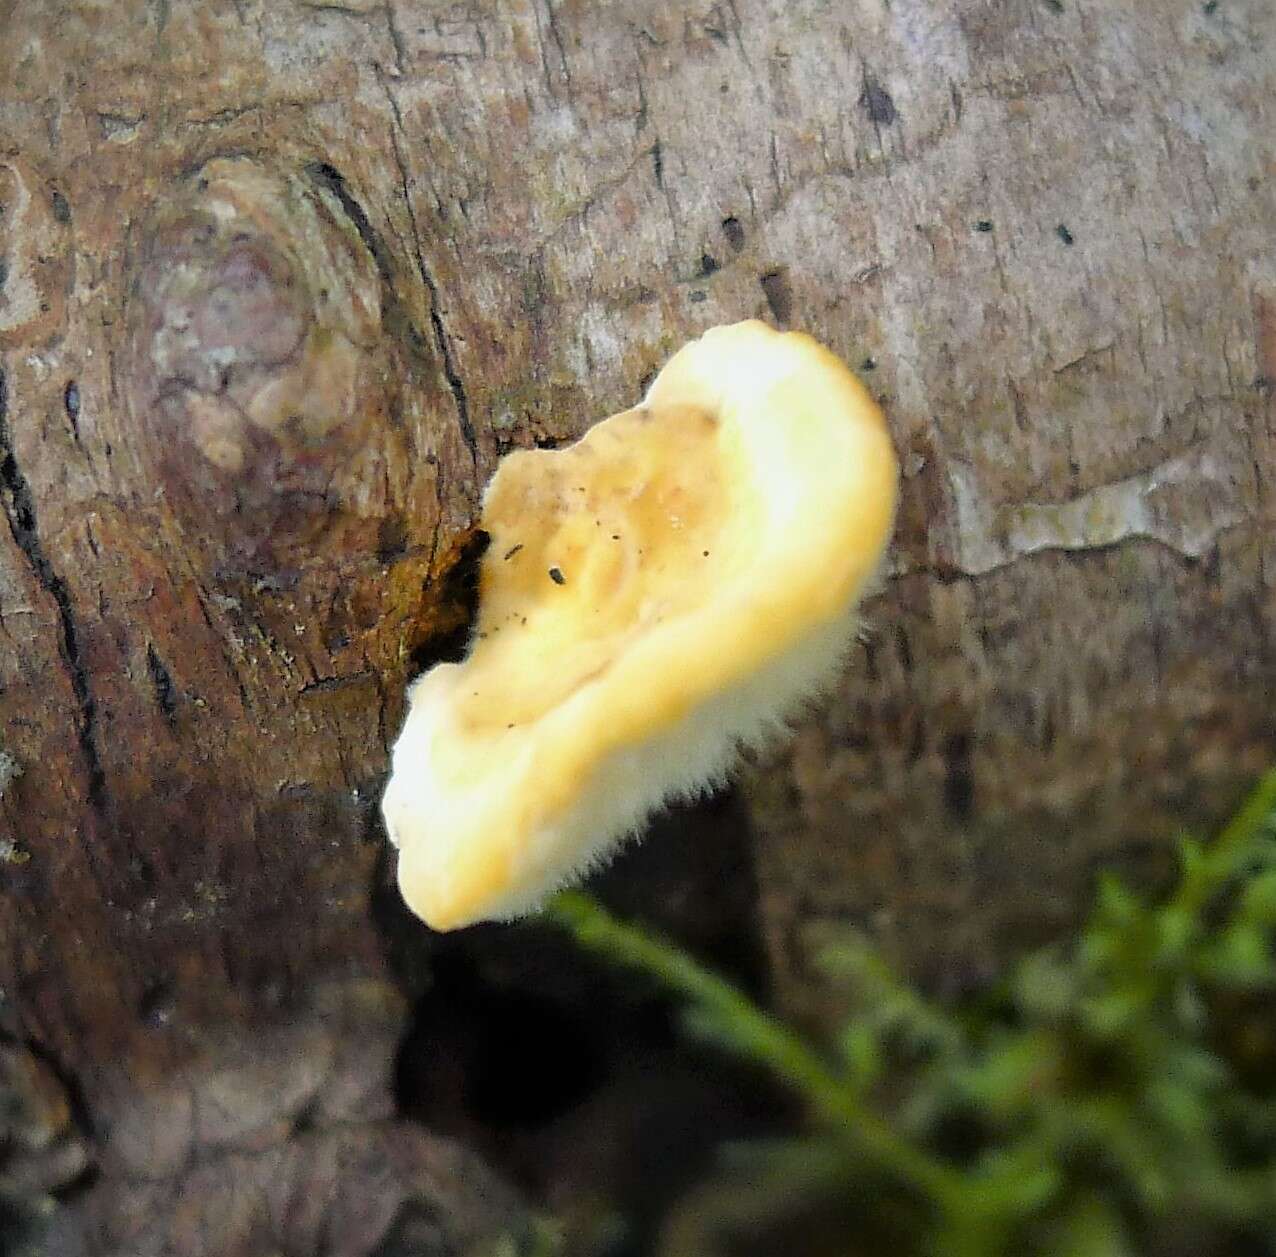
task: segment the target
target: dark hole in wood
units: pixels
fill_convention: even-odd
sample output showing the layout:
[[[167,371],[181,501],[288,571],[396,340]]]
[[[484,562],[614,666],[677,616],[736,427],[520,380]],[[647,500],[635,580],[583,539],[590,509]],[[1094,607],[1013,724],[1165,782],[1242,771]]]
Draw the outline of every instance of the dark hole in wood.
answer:
[[[788,323],[792,313],[792,293],[786,269],[778,268],[760,276],[760,283],[769,308],[776,321],[783,325]]]
[[[889,125],[895,121],[898,115],[892,97],[878,81],[870,76],[866,78],[864,89],[859,100],[860,105],[864,108],[872,122],[879,125]]]
[[[948,737],[944,746],[944,756],[946,771],[943,787],[944,802],[949,811],[958,819],[965,819],[971,814],[974,798],[974,782],[971,762],[972,742],[969,733],[961,732]]]
[[[169,672],[152,644],[148,644],[146,658],[148,672],[159,708],[166,720],[172,722],[177,706],[176,692]]]
[[[71,424],[73,432],[78,441],[79,434],[78,422],[81,406],[81,400],[78,385],[75,380],[70,380],[65,387],[64,394],[64,407]]]
[[[377,553],[378,559],[383,563],[389,563],[402,556],[407,550],[407,522],[401,514],[395,513],[382,520],[378,528]]]
[[[429,637],[411,654],[412,673],[421,673],[440,662],[458,662],[465,657],[478,607],[478,585],[482,558],[490,543],[490,534],[478,529],[463,548],[456,562],[445,576],[439,595],[442,606],[457,606],[461,613],[461,621],[455,628]]]
[[[435,983],[434,997],[448,1008],[448,1015],[463,1021],[468,1048],[458,1098],[466,1113],[487,1127],[500,1130],[541,1126],[567,1110],[599,1084],[603,1071],[602,1046],[582,1010],[543,994],[500,987],[486,981],[466,956],[458,952],[439,958],[433,967]],[[434,1027],[422,1025],[428,1037]],[[410,1039],[404,1053],[411,1054]]]
[[[417,995],[412,1020],[396,1064],[398,1112],[478,1148],[533,1196],[568,1171],[576,1181],[614,1201],[629,1219],[629,1234],[607,1257],[646,1257],[672,1202],[705,1172],[725,1140],[790,1131],[798,1113],[789,1096],[761,1072],[696,1043],[678,1027],[679,1005],[648,979],[589,956],[560,931],[530,921],[433,935],[407,914],[394,888],[392,856],[379,875],[378,916],[396,970],[410,975]],[[757,893],[747,810],[733,791],[698,803],[674,806],[654,819],[647,842],[623,851],[611,868],[591,882],[591,889],[619,918],[645,921],[766,1002],[766,958],[757,931]],[[618,1129],[624,1153],[616,1157]]]

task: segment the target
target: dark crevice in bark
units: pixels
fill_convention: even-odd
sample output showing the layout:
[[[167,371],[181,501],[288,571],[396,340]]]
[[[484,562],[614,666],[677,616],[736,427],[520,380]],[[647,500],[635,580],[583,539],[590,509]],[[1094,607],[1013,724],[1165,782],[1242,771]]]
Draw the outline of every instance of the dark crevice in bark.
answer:
[[[73,1134],[92,1140],[97,1136],[97,1128],[80,1079],[46,1044],[30,1036],[21,1038],[21,1046],[50,1071],[61,1088],[70,1114]],[[64,1199],[93,1184],[99,1174],[96,1164],[90,1159],[82,1171],[57,1191],[58,1198]]]
[[[441,315],[439,289],[425,262],[415,212],[410,201],[407,172],[395,138],[395,154],[398,162],[401,186],[411,225],[416,265],[430,296],[430,316],[435,343],[439,354],[445,379],[454,398],[463,439],[476,466],[478,461],[477,440],[471,421],[468,400],[454,357],[451,341]],[[305,168],[308,176],[334,196],[374,259],[389,297],[388,312],[394,313],[399,305],[395,292],[389,252],[380,236],[372,226],[363,208],[351,194],[342,175],[328,163],[313,163]],[[420,333],[412,326],[415,345],[421,341]]]
[[[66,385],[64,391],[64,406],[71,428],[73,436],[77,443],[80,441],[79,420],[81,401],[78,384],[73,378]]]
[[[389,331],[401,335],[417,358],[424,356],[426,345],[425,337],[406,311],[397,291],[391,254],[381,235],[371,223],[364,208],[350,190],[345,178],[335,167],[325,162],[313,162],[304,167],[304,172],[311,181],[333,197],[374,261],[381,281],[386,324]]]
[[[459,609],[459,616],[456,622],[426,638],[411,654],[412,674],[423,673],[439,663],[458,662],[464,658],[468,650],[478,609],[478,592],[482,559],[490,543],[489,533],[477,529],[461,550],[456,560],[449,568],[438,591],[439,604],[443,607]]]
[[[418,271],[430,296],[430,318],[444,376],[454,399],[461,433],[476,470],[478,463],[477,438],[471,421],[467,396],[452,350],[451,340],[441,315],[439,288],[425,261],[420,230],[410,192],[408,168],[399,140],[399,130],[391,130],[392,148],[398,170],[401,190],[412,233],[414,255]],[[389,88],[383,84],[398,129],[403,127],[397,104]]]
[[[761,275],[759,282],[769,309],[778,323],[786,326],[791,319],[793,310],[793,294],[786,268],[781,267]]]
[[[553,7],[551,0],[545,0],[548,28],[559,58],[563,81],[566,88],[569,99],[572,97],[573,85],[564,42],[558,22],[558,17]],[[546,66],[548,80],[548,66]]]
[[[88,680],[88,673],[80,651],[79,639],[70,594],[65,582],[45,555],[40,539],[34,500],[29,484],[17,462],[8,422],[7,377],[0,369],[0,498],[11,534],[40,585],[52,598],[57,608],[60,625],[60,645],[79,711],[78,739],[88,774],[88,801],[95,811],[103,812],[107,802],[106,777],[99,757],[96,738],[97,722],[96,704]]]
[[[392,283],[392,270],[389,253],[381,237],[372,226],[363,207],[350,192],[344,176],[331,165],[324,162],[309,163],[304,169],[307,176],[314,182],[331,193],[367,248],[377,266],[378,271],[383,281],[388,284]]]
[[[217,643],[228,673],[235,683],[243,710],[246,714],[254,711],[254,706],[235,659],[228,650],[225,636],[215,622],[208,608],[207,601],[210,596],[206,590],[200,587],[197,599],[203,621]]]
[[[166,721],[171,725],[174,721],[176,709],[176,693],[171,676],[153,645],[148,643],[146,655],[147,669],[155,694],[157,704]]]
[[[402,34],[397,25],[393,5],[388,2],[383,7],[390,39],[395,51],[396,71],[400,77],[406,76],[407,54]]]
[[[418,244],[417,257],[419,270],[429,292],[431,304],[430,315],[437,345],[441,356],[443,371],[456,405],[462,436],[472,459],[476,466],[478,462],[477,438],[470,418],[468,401],[462,380],[454,360],[450,342],[439,308],[439,289],[426,266]],[[414,237],[417,231],[413,220]]]

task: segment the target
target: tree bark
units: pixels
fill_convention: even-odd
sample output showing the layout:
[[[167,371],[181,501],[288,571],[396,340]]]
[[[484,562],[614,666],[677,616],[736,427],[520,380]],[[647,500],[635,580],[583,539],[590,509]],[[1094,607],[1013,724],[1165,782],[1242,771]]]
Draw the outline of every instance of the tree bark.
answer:
[[[904,497],[888,571],[843,684],[785,752],[747,773],[763,929],[782,1004],[817,1020],[834,1006],[808,959],[827,930],[856,922],[941,988],[979,978],[1012,950],[1073,922],[1101,863],[1158,874],[1179,820],[1212,821],[1273,753],[1272,437],[1276,372],[1276,18],[1266,0],[992,0],[678,4],[478,3],[0,3],[0,974],[14,1035],[72,1088],[105,1172],[130,1183],[175,1173],[197,1147],[228,1157],[283,1156],[300,1113],[372,1125],[389,1116],[389,1063],[412,993],[386,940],[378,796],[408,677],[458,645],[479,491],[505,450],[565,440],[633,401],[671,351],[709,325],[757,315],[811,332],[852,363],[883,402],[904,463]],[[350,1053],[369,1034],[380,1066],[362,1090]],[[207,1117],[229,1088],[237,1116]]]

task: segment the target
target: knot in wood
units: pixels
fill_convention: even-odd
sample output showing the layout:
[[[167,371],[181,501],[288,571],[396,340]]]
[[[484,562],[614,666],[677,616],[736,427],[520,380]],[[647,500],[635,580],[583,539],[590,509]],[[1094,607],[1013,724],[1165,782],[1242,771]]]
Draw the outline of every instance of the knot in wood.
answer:
[[[381,334],[382,280],[365,244],[319,189],[295,172],[274,170],[249,159],[217,159],[189,178],[147,226],[130,288],[131,406],[162,491],[187,530],[199,532],[232,564],[252,572],[305,563],[319,542],[338,551],[369,543],[394,500],[407,458],[391,419],[393,377]]]

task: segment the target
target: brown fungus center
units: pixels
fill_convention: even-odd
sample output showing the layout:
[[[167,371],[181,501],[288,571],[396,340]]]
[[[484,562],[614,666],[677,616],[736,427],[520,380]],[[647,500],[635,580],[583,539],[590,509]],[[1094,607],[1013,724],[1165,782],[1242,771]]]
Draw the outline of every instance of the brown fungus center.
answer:
[[[474,683],[457,716],[473,731],[522,723],[563,702],[575,689],[604,673],[629,642],[664,620],[685,613],[703,599],[706,583],[719,579],[726,556],[719,542],[729,496],[718,448],[721,426],[715,417],[689,406],[634,409],[598,426],[572,447],[557,451],[526,451],[507,457],[486,501],[484,522],[493,539],[480,586],[481,610],[472,657]]]

